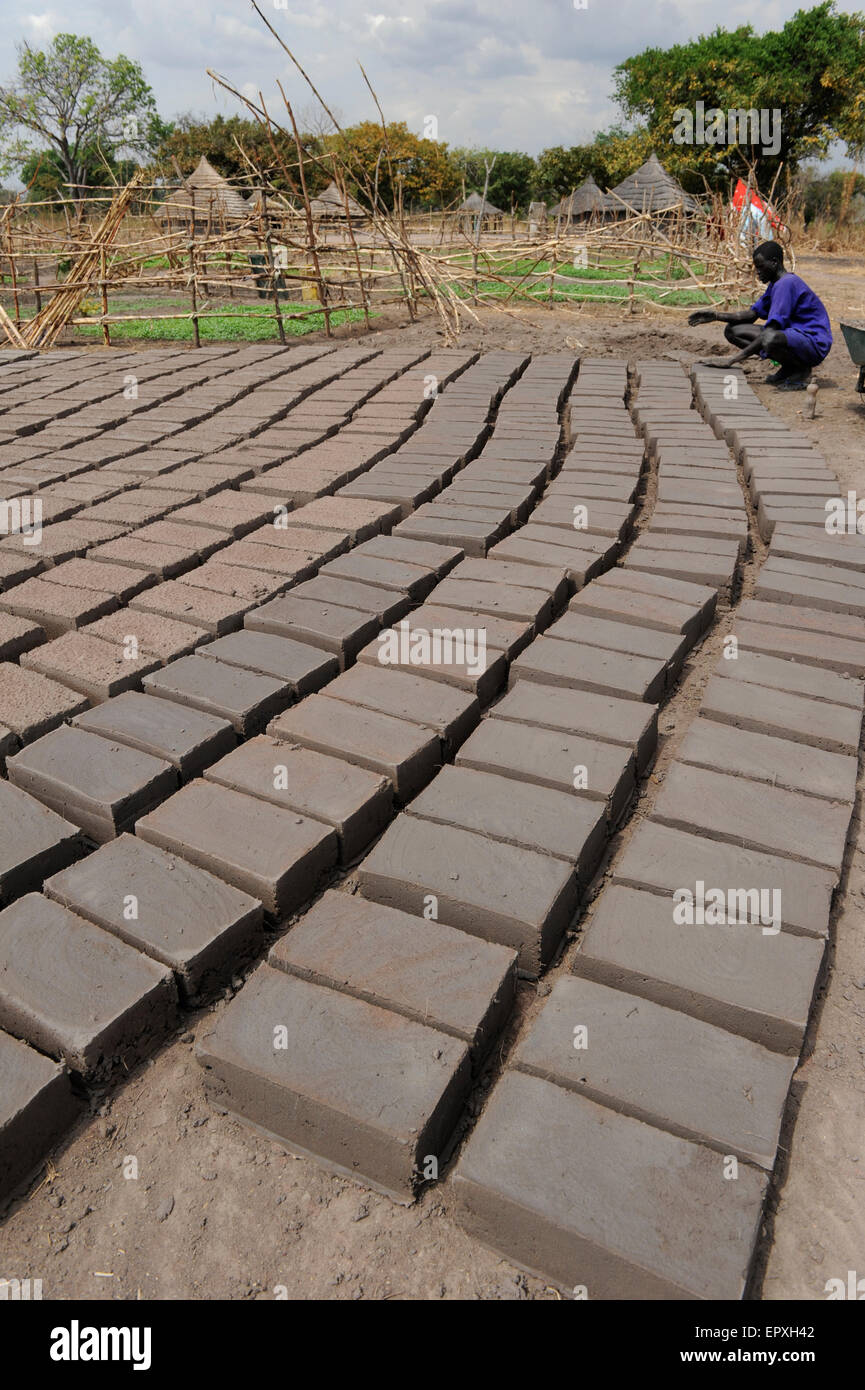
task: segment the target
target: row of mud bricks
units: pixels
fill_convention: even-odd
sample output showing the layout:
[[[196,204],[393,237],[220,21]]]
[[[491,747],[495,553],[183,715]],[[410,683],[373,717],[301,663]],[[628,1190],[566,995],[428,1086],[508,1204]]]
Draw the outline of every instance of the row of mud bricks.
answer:
[[[825,500],[837,490],[827,465],[761,407],[742,379],[660,363],[585,361],[498,353],[458,365],[431,407],[417,408],[417,380],[445,375],[441,354],[414,367],[414,429],[344,483],[290,508],[308,553],[276,591],[245,596],[241,625],[206,627],[182,653],[163,654],[126,694],[106,694],[7,760],[16,824],[33,815],[55,840],[1,881],[11,904],[0,915],[0,1021],[24,1083],[1,1150],[11,1178],[69,1123],[76,1092],[163,1038],[180,1005],[205,1000],[278,937],[234,1000],[199,1031],[199,1054],[214,1103],[299,1151],[407,1202],[425,1182],[451,1182],[466,1227],[516,1262],[588,1297],[739,1297],[746,1290],[790,1087],[822,962],[853,804],[865,674],[861,540],[827,534]],[[723,621],[731,634],[648,815],[622,833],[656,757],[659,711],[680,685],[687,654]],[[516,1027],[516,977],[545,975],[543,1005]],[[271,478],[293,465],[263,458],[259,474],[214,494],[230,506]],[[235,532],[215,561],[198,548],[186,574],[244,566]],[[742,566],[752,568],[749,514],[770,551],[741,601]],[[136,635],[137,600],[184,578],[142,587],[113,632]],[[342,520],[340,551],[312,547],[308,532]],[[754,909],[749,920],[730,920],[730,896]],[[444,632],[467,650],[431,651]],[[297,469],[324,445],[305,445]]]

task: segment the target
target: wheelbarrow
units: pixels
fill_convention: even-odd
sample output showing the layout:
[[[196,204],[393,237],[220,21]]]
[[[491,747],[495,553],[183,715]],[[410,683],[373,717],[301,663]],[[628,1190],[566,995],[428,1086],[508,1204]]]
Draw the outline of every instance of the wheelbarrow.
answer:
[[[852,362],[859,367],[859,373],[856,390],[860,393],[865,394],[865,322],[847,322],[841,321],[841,328]]]

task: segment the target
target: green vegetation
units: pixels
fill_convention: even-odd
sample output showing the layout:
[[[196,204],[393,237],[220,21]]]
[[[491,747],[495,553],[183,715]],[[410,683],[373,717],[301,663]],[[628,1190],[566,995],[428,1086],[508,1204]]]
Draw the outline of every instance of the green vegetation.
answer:
[[[108,325],[112,342],[121,340],[193,342],[193,325],[189,318],[155,318],[156,313],[188,312],[189,300],[167,299],[163,300],[130,300],[110,304],[110,312],[131,315],[139,311],[142,317]],[[261,307],[240,305],[228,311],[215,309],[206,310],[198,320],[201,342],[224,341],[266,342],[279,340],[275,319],[261,316],[273,312],[272,306],[262,302]],[[316,312],[303,319],[283,319],[286,335],[299,336],[324,329],[325,321],[323,312]],[[361,309],[337,310],[331,316],[331,324],[363,321],[364,315]],[[102,329],[98,322],[76,327],[75,333],[84,338],[102,338]],[[308,309],[308,304],[286,302],[280,306],[285,314]]]

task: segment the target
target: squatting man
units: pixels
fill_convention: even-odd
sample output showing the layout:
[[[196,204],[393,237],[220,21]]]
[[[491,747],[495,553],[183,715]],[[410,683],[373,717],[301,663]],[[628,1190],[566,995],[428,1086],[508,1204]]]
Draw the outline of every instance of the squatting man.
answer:
[[[833,342],[828,313],[823,303],[805,281],[785,268],[783,250],[779,243],[772,241],[760,244],[752,254],[756,275],[767,287],[763,295],[747,309],[729,312],[701,310],[690,315],[688,322],[691,327],[720,321],[726,325],[724,337],[741,351],[727,359],[702,359],[700,364],[720,368],[731,367],[758,353],[763,358],[771,358],[779,364],[779,369],[765,379],[780,390],[804,390],[809,381],[812,369],[827,357]],[[757,325],[759,318],[765,320],[765,328]]]

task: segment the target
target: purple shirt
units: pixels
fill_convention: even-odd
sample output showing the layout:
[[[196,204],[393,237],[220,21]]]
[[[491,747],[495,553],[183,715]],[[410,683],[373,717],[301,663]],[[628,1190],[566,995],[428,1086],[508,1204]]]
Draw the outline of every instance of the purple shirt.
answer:
[[[783,330],[792,329],[804,335],[824,357],[828,353],[833,343],[829,316],[821,300],[797,274],[785,273],[776,281],[767,285],[765,292],[751,307],[757,317],[777,326]]]

